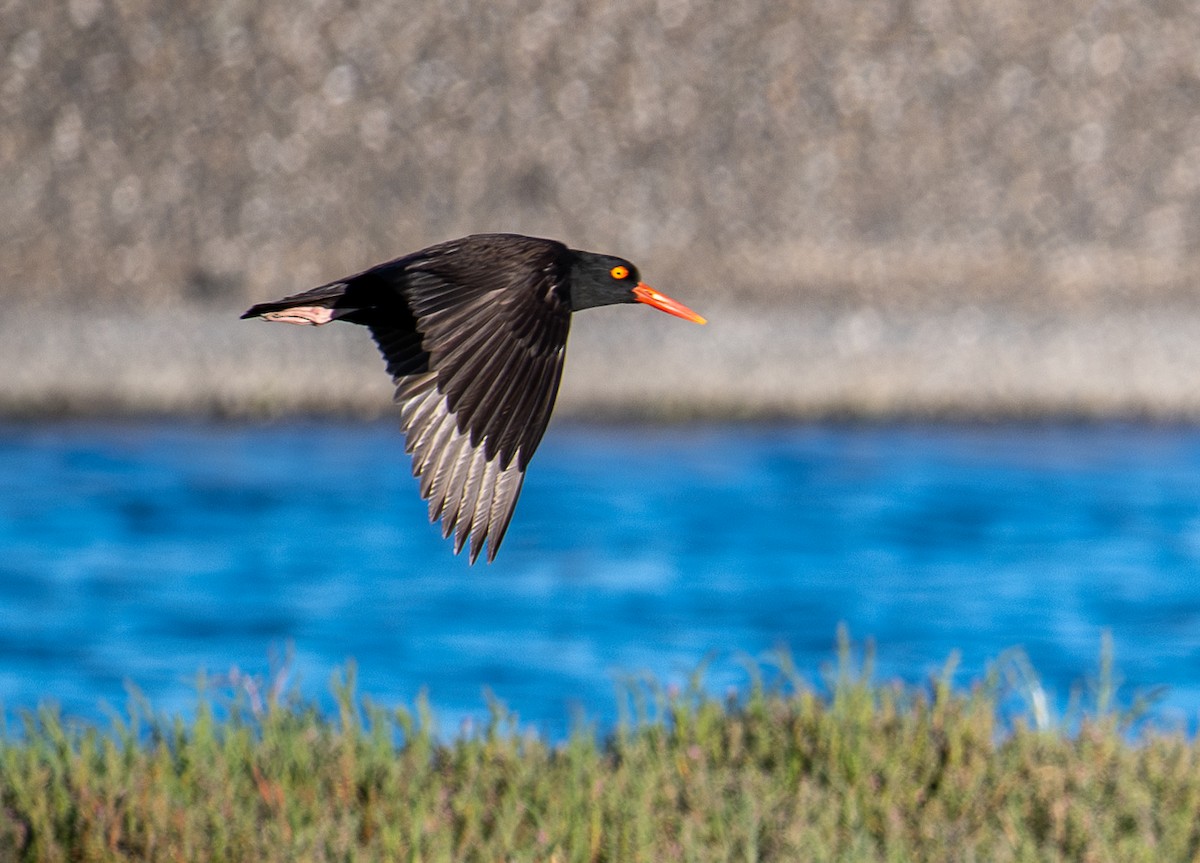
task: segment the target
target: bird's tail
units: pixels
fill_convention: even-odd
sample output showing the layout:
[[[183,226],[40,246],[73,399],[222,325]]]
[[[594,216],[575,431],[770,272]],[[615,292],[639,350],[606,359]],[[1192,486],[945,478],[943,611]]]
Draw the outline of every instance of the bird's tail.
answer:
[[[360,309],[345,304],[348,282],[334,282],[275,301],[256,304],[241,315],[242,319],[261,317],[266,320],[305,325],[322,325],[336,319],[348,317]]]

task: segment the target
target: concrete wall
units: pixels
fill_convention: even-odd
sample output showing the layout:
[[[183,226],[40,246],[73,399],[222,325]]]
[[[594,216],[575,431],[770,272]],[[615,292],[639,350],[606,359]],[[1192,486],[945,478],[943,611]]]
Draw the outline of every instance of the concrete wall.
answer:
[[[439,240],[479,230],[509,230],[558,237],[578,246],[631,256],[655,285],[690,298],[751,295],[889,301],[1034,299],[1058,302],[1193,296],[1200,242],[1200,8],[1188,0],[1152,2],[904,0],[710,3],[689,0],[522,0],[370,3],[345,0],[68,0],[52,3],[0,2],[0,262],[0,294],[25,297],[257,299],[335,277]]]
[[[534,233],[633,258],[648,281],[711,317],[705,329],[632,308],[589,313],[576,323],[561,406],[563,413],[917,416],[1140,415],[1200,418],[1200,7],[1191,1],[899,0],[703,3],[692,0],[519,0],[375,3],[346,0],[62,0],[53,4],[0,0],[0,414],[137,410],[266,413],[294,410],[386,411],[390,387],[366,335],[344,325],[311,331],[234,320],[247,303],[308,287],[441,240],[484,229]]]

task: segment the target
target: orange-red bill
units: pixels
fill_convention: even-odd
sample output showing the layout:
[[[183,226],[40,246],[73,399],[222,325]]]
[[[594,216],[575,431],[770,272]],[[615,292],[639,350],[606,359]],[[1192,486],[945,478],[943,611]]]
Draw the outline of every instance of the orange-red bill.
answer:
[[[699,324],[706,324],[706,319],[679,302],[656,291],[640,281],[632,291],[638,301],[642,302],[662,311]]]

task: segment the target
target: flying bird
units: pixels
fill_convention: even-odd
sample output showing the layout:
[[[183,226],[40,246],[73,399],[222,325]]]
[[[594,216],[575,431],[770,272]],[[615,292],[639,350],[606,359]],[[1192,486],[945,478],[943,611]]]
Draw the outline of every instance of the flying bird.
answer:
[[[440,518],[445,539],[453,535],[456,555],[469,543],[469,560],[473,564],[487,541],[489,563],[494,560],[512,516],[528,464],[547,427],[559,385],[572,312],[604,305],[639,302],[702,325],[706,320],[682,304],[641,283],[637,267],[623,258],[571,249],[559,241],[509,234],[480,234],[435,245],[328,284],[272,302],[256,304],[240,317],[316,326],[339,320],[367,326],[382,355],[393,381],[408,453],[432,522]]]

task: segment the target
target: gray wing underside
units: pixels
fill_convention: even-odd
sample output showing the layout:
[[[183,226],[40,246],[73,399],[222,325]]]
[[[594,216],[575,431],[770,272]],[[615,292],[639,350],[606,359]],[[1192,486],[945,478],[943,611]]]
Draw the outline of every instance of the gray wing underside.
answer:
[[[511,520],[524,479],[524,470],[515,460],[504,467],[499,458],[488,459],[482,446],[472,446],[470,432],[459,431],[456,415],[447,408],[445,396],[434,386],[421,386],[421,380],[408,380],[399,387],[408,393],[420,386],[419,391],[402,399],[401,420],[406,436],[406,450],[412,455],[414,475],[419,479],[421,496],[429,501],[430,521],[441,520],[444,537],[454,536],[455,553],[459,553],[470,538],[469,559],[473,564],[487,541],[489,562],[494,559]]]

